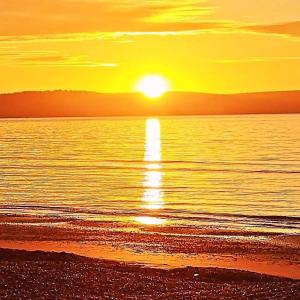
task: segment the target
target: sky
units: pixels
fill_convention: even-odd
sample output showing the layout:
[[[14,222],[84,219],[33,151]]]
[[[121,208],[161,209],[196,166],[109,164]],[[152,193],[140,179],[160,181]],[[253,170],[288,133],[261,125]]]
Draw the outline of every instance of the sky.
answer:
[[[38,0],[0,0],[0,93],[30,90],[82,90],[104,92],[132,92],[137,81],[146,74],[158,74],[167,78],[173,91],[191,91],[215,93],[231,93],[284,90],[300,90],[300,0],[178,0]]]

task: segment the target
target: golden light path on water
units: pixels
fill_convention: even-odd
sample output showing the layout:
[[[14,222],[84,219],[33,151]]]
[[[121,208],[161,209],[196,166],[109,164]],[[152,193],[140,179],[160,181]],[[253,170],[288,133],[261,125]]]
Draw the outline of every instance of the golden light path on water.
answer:
[[[161,163],[161,149],[160,128],[160,124],[159,120],[154,118],[146,119],[145,144],[145,153],[144,160],[146,164],[145,167],[145,172],[143,185],[145,189],[142,198],[142,208],[149,210],[157,210],[162,208],[164,204],[163,198],[163,194],[161,190],[162,178]],[[134,219],[138,222],[147,225],[158,225],[164,223],[164,220],[159,218],[146,216],[139,216]]]

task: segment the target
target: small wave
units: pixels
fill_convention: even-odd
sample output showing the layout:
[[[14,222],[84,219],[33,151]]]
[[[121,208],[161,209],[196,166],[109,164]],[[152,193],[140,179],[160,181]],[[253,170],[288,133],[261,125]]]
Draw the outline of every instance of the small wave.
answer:
[[[99,166],[83,165],[67,165],[61,164],[63,165],[55,164],[57,165],[49,164],[37,164],[33,165],[9,165],[11,166],[4,165],[0,165],[1,170],[7,170],[22,169],[24,170],[49,169],[78,170],[86,170],[90,171],[95,170],[119,170],[138,171],[145,170],[145,166],[123,166],[103,165]],[[254,170],[244,169],[229,169],[221,168],[223,169],[203,168],[187,167],[183,168],[175,167],[167,168],[169,167],[164,167],[159,171],[164,172],[194,172],[217,173],[238,173],[245,174],[249,173],[267,174],[300,174],[300,170],[281,170],[259,169]],[[5,176],[10,176],[10,174],[1,174]]]

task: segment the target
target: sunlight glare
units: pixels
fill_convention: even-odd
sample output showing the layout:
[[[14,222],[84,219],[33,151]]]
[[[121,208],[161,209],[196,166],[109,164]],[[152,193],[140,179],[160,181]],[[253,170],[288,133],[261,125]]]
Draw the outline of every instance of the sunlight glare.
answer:
[[[135,220],[140,223],[146,225],[160,225],[164,223],[164,220],[159,218],[154,217],[142,216],[140,217],[136,217]]]
[[[143,77],[137,84],[136,91],[143,93],[146,97],[151,98],[156,98],[161,96],[166,92],[169,90],[169,85],[167,81],[162,77],[157,75],[150,75]]]
[[[160,133],[160,124],[158,119],[147,119],[146,124],[146,135],[145,152],[145,156],[144,160],[147,162],[159,162],[161,159],[161,154]],[[153,164],[148,164],[148,166],[153,166]]]
[[[161,188],[162,175],[160,162],[161,160],[161,152],[160,129],[160,121],[154,118],[146,119],[145,146],[145,153],[144,160],[147,164],[145,166],[145,176],[144,180],[143,185],[145,189],[143,194],[142,201],[143,203],[141,207],[148,210],[158,210],[163,208],[164,203],[163,198],[163,194]],[[143,224],[154,225],[158,225],[163,223],[165,221],[158,218],[148,217],[139,217],[135,219],[135,220]]]

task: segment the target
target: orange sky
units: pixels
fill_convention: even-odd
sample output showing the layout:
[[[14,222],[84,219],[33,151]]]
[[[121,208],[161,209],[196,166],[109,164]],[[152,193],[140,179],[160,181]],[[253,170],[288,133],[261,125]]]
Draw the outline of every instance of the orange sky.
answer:
[[[9,92],[25,90],[43,90],[64,89],[112,92],[131,92],[137,80],[145,74],[154,73],[167,77],[174,90],[224,93],[275,90],[287,90],[300,89],[300,0],[294,0],[177,0],[151,0],[147,1],[135,0],[0,0],[0,92]]]

